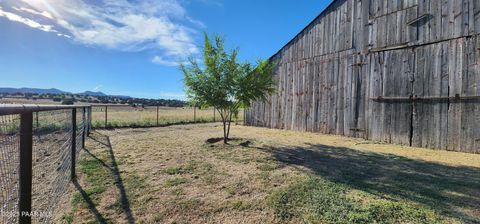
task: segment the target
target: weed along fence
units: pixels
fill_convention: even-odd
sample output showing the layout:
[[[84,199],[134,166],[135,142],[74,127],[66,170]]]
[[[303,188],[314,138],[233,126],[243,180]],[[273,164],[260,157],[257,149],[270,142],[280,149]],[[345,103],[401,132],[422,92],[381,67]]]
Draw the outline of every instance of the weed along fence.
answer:
[[[217,111],[212,108],[184,107],[141,106],[119,105],[110,104],[108,105],[92,105],[92,124],[93,128],[104,128],[127,127],[151,127],[168,125],[173,124],[198,123],[221,121],[221,119]],[[239,122],[243,120],[243,110],[239,114],[235,121]]]
[[[91,106],[28,105],[0,105],[0,197],[1,205],[0,223],[47,223],[51,222],[54,211],[62,195],[67,189],[70,181],[75,178],[75,167],[77,155],[84,146],[86,136],[89,132],[91,127],[90,122]]]
[[[480,10],[478,0],[422,0],[396,1],[374,0],[335,0],[323,12],[271,58],[277,65],[275,75],[277,82],[277,91],[264,102],[255,102],[246,114],[248,125],[360,137],[377,141],[421,147],[476,153],[480,153]]]

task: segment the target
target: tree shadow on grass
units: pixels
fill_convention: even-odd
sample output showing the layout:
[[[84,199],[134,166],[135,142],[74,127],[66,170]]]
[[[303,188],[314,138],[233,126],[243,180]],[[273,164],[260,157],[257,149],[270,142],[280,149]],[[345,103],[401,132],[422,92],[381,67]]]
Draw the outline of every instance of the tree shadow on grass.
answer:
[[[108,161],[103,160],[86,148],[84,150],[87,154],[96,160],[111,173],[114,179],[115,184],[118,189],[120,193],[120,201],[123,212],[127,218],[126,222],[130,224],[135,223],[135,219],[132,212],[129,201],[117,163],[111,144],[109,137],[98,132],[93,131],[88,138],[100,144],[102,148],[107,151],[109,156]],[[105,219],[98,211],[92,201],[78,183],[74,186],[76,186],[77,190],[81,193],[90,210],[95,216],[99,223],[105,223]]]
[[[460,219],[466,223],[480,223],[480,169],[475,167],[457,166],[451,166],[443,164],[413,159],[395,155],[355,150],[350,148],[329,146],[319,144],[306,147],[261,149],[271,153],[275,159],[287,165],[306,168],[315,174],[331,181],[344,184],[353,188],[368,192],[390,200],[407,200],[419,203],[431,208],[446,216]]]
[[[220,142],[223,142],[224,138],[222,137],[217,137],[215,138],[210,138],[205,141],[205,143],[212,144]],[[228,138],[228,141],[230,141],[226,144],[230,144],[230,142],[242,141],[244,139],[240,138]]]

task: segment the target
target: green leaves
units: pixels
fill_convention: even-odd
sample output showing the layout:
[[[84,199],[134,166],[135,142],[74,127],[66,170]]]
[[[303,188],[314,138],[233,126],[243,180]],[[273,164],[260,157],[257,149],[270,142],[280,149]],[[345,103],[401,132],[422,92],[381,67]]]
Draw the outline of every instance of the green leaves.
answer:
[[[244,72],[245,76],[240,77],[238,81],[238,85],[237,96],[243,107],[249,107],[252,101],[259,100],[266,100],[267,96],[273,93],[275,89],[275,81],[273,77],[273,70],[276,65],[267,61],[259,61],[254,68],[249,65],[244,66]]]
[[[267,96],[273,92],[275,84],[273,74],[274,65],[268,61],[260,61],[253,65],[247,62],[242,63],[238,61],[238,49],[234,49],[227,52],[224,47],[224,39],[217,35],[211,40],[206,33],[203,54],[203,63],[201,66],[193,57],[189,61],[189,65],[181,64],[181,70],[184,75],[184,82],[186,89],[187,96],[192,103],[199,106],[213,106],[218,110],[222,119],[224,126],[224,142],[227,143],[232,115],[237,116],[240,107],[249,107],[251,102],[257,100],[265,100]]]
[[[249,106],[252,101],[265,99],[270,94],[274,91],[274,79],[272,75],[273,71],[274,65],[268,61],[260,61],[254,65],[247,62],[243,63],[238,62],[238,48],[227,52],[224,47],[224,39],[216,34],[212,41],[206,33],[203,54],[203,64],[201,67],[195,59],[190,59],[189,65],[182,65],[181,69],[184,75],[184,81],[188,98],[192,101],[203,106],[215,106],[216,108],[227,109],[233,112],[238,110],[238,108]]]

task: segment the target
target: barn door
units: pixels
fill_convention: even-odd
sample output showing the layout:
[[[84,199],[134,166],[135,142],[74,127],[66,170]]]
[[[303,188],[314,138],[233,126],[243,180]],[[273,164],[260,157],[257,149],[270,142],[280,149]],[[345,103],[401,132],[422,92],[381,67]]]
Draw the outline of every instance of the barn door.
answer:
[[[353,137],[364,138],[366,137],[365,112],[366,100],[365,95],[366,97],[367,76],[364,70],[365,62],[366,58],[365,55],[357,54],[359,55],[352,55],[348,62],[349,66],[346,83],[347,83],[346,90],[345,111],[346,109],[345,118],[345,135]]]
[[[415,63],[415,52],[411,49],[402,49],[398,50],[371,53],[368,57],[368,62],[365,68],[368,75],[367,98],[367,107],[368,121],[366,125],[367,138],[374,140],[391,143],[410,145],[412,132],[411,128],[412,120],[412,112],[413,106],[409,100],[386,100],[378,101],[372,99],[378,97],[404,97],[408,98],[412,95],[414,79]]]
[[[480,117],[478,113],[480,106],[479,100],[463,100],[463,96],[480,96],[480,51],[479,47],[480,41],[479,37],[457,39],[449,41],[407,49],[403,49],[372,53],[367,56],[367,64],[361,72],[367,76],[366,126],[367,134],[366,138],[390,143],[403,144],[418,147],[443,149],[468,152],[480,152]]]
[[[419,97],[434,97],[434,100],[424,100],[413,103],[414,107],[412,126],[413,133],[412,140],[412,146],[470,152],[480,152],[480,117],[478,113],[480,109],[480,104],[478,100],[459,100],[464,96],[480,96],[480,48],[480,40],[477,36],[470,38],[463,38],[420,47],[415,50],[416,56],[417,71],[415,75],[413,94]],[[459,96],[458,101],[455,97]]]
[[[416,57],[416,66],[415,81],[413,91],[413,95],[417,97],[449,97],[449,72],[448,63],[449,59],[448,48],[448,42],[423,46],[415,49]],[[413,107],[412,136],[412,146],[428,148],[445,148],[447,144],[448,122],[448,116],[449,104],[448,100],[439,100],[428,101],[424,100],[412,102]]]

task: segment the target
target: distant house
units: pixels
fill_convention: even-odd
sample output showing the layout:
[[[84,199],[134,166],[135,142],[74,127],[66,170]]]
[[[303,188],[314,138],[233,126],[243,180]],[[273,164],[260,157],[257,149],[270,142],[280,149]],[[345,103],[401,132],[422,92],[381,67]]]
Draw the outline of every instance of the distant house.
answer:
[[[323,12],[271,58],[279,63],[275,73],[278,91],[265,102],[257,102],[247,111],[246,120],[248,125],[360,137],[378,141],[422,147],[480,153],[480,64],[480,0],[406,0],[396,1],[374,0],[336,0]]]

